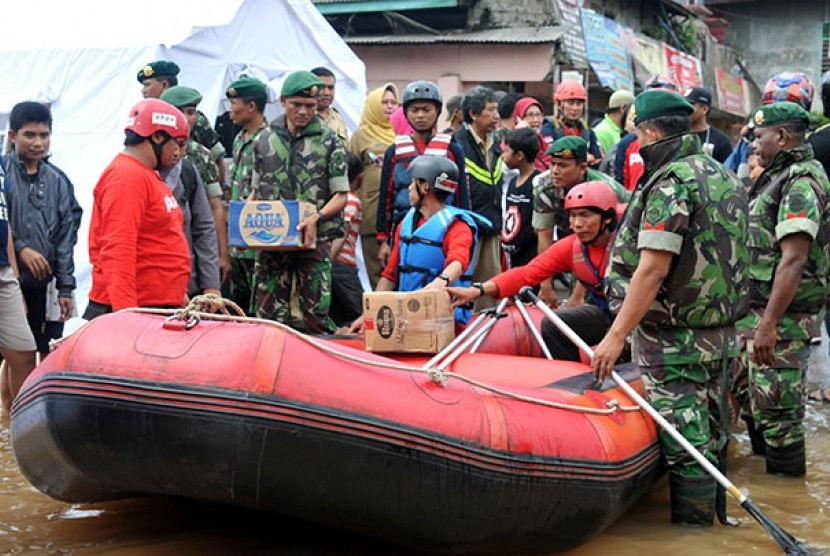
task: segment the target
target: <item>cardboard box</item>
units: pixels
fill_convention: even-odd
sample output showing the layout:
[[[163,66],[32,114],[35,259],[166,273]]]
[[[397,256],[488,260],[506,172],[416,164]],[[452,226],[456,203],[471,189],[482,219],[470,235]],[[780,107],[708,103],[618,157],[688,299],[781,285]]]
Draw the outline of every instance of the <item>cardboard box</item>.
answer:
[[[297,229],[298,224],[305,218],[316,212],[316,206],[309,202],[290,200],[281,201],[231,201],[229,205],[229,246],[267,250],[293,250],[300,249],[301,236]]]
[[[455,337],[453,311],[449,294],[445,291],[419,291],[410,292],[367,292],[363,294],[364,338],[365,350],[375,352],[385,352],[436,353],[448,345]]]

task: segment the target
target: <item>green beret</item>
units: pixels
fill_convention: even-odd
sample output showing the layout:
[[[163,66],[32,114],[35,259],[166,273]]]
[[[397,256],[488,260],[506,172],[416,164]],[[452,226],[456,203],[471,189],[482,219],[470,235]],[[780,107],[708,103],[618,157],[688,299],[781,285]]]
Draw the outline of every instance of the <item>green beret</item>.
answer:
[[[582,137],[576,136],[565,136],[555,140],[545,152],[546,155],[552,155],[559,158],[571,158],[576,160],[581,163],[587,161],[588,148],[588,144]]]
[[[751,122],[755,127],[760,127],[790,123],[798,121],[802,121],[809,126],[809,114],[804,108],[797,104],[792,102],[778,102],[760,107],[753,111]]]
[[[639,124],[644,121],[658,117],[669,116],[690,116],[695,110],[691,104],[678,94],[670,91],[656,89],[658,90],[649,90],[641,93],[636,97],[634,102],[635,114],[635,124]]]
[[[317,97],[324,84],[320,78],[314,74],[308,71],[298,71],[288,75],[283,84],[280,93],[282,97],[293,97],[297,96],[302,97],[313,98]]]
[[[167,60],[159,60],[147,64],[137,73],[137,79],[140,83],[149,78],[172,77],[177,76],[180,71],[179,66],[174,62]]]
[[[166,89],[160,96],[160,99],[178,108],[189,107],[195,107],[201,102],[202,96],[199,91],[193,88],[184,86],[174,86]]]
[[[231,98],[252,97],[266,95],[266,84],[259,80],[251,77],[245,77],[231,83],[226,91],[226,97]]]

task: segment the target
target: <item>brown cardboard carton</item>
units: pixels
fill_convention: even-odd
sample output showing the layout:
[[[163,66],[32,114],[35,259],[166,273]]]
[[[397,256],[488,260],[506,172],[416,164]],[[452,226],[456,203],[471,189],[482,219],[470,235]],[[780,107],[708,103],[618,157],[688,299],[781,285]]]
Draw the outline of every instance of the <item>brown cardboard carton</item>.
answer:
[[[298,223],[316,212],[316,206],[309,202],[292,200],[276,201],[264,201],[251,200],[247,201],[231,201],[229,207],[229,245],[233,247],[244,247],[262,250],[300,250],[301,235],[297,230]]]
[[[364,292],[363,297],[364,332],[365,350],[375,352],[437,353],[451,342],[455,337],[453,311],[449,294],[445,291],[426,291],[421,290],[412,292]]]

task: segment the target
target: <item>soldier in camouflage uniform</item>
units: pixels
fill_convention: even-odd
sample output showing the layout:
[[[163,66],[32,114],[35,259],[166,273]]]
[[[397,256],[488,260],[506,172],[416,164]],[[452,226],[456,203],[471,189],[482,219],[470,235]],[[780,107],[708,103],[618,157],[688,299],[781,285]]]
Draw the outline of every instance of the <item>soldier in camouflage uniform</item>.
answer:
[[[255,143],[254,184],[259,200],[301,200],[316,204],[318,211],[298,224],[307,249],[294,251],[258,251],[255,269],[255,304],[257,316],[290,324],[292,283],[296,283],[299,307],[302,313],[305,330],[310,333],[332,333],[336,328],[328,313],[331,301],[331,241],[344,235],[343,211],[349,190],[345,146],[342,140],[315,115],[318,95],[324,83],[311,72],[302,71],[289,74],[282,87],[280,101],[286,113],[277,118]]]
[[[736,356],[735,323],[746,311],[744,286],[748,258],[748,219],[745,192],[736,179],[711,157],[702,154],[700,140],[690,130],[691,105],[676,93],[655,90],[642,93],[635,99],[637,132],[646,169],[645,185],[635,193],[613,246],[609,270],[606,275],[608,304],[617,317],[595,352],[593,367],[598,380],[608,376],[621,353],[627,336],[633,331],[633,353],[642,371],[646,392],[653,406],[694,446],[716,465],[725,463],[725,381]],[[659,438],[669,467],[671,495],[671,518],[673,522],[706,526],[713,524],[717,482],[678,444],[661,429]]]
[[[550,168],[533,179],[533,207],[532,226],[536,231],[538,239],[538,254],[542,253],[556,240],[570,234],[567,212],[564,207],[564,200],[568,191],[578,184],[590,181],[600,181],[608,184],[615,193],[620,203],[628,203],[631,194],[610,176],[588,167],[588,143],[581,137],[568,136],[557,139],[545,152],[546,155],[551,155]],[[539,297],[546,302],[555,306],[558,302],[552,286],[552,279],[546,279],[540,285]],[[578,284],[574,290],[574,296],[584,296],[584,289]]]
[[[751,147],[764,170],[750,191],[750,314],[739,323],[739,331],[747,340],[746,354],[743,359],[749,377],[749,408],[751,412],[748,427],[755,440],[753,447],[756,452],[765,454],[767,472],[798,476],[805,474],[804,378],[811,337],[820,336],[820,316],[828,290],[828,235],[830,231],[829,183],[821,164],[814,158],[812,148],[804,143],[809,114],[796,103],[782,102],[761,107],[753,112],[754,136]]]
[[[142,86],[142,94],[144,98],[160,98],[163,93],[170,88],[178,85],[179,66],[175,62],[167,60],[158,60],[147,64],[138,72],[137,77]],[[196,122],[190,124],[191,131],[190,138],[204,146],[210,151],[212,159],[216,162],[219,175],[219,182],[224,183],[224,167],[222,163],[224,152],[220,137],[212,127],[204,114],[197,110]]]
[[[232,121],[243,128],[233,140],[232,164],[229,169],[229,188],[225,192],[225,199],[237,201],[247,199],[251,193],[254,167],[254,144],[267,128],[264,112],[267,100],[267,91],[265,83],[254,78],[246,77],[231,83],[226,92],[226,96],[230,101],[229,113]],[[223,295],[236,303],[249,315],[253,315],[254,250],[238,248],[230,248],[231,266],[230,280],[223,285]],[[223,232],[226,242],[228,231],[226,227]]]
[[[228,279],[231,268],[230,258],[228,248],[227,225],[222,197],[222,190],[219,177],[219,169],[210,152],[206,147],[194,140],[192,132],[186,147],[185,158],[191,162],[198,172],[206,191],[216,230],[218,245],[219,268],[222,282]],[[160,98],[181,110],[187,120],[189,125],[193,126],[200,113],[196,108],[203,98],[198,90],[189,87],[175,86],[164,91]]]

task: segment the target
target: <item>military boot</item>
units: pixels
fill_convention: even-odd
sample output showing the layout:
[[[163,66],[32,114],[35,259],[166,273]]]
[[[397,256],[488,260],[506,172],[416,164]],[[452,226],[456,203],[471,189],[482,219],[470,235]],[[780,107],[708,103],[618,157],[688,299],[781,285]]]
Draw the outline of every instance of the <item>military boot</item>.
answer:
[[[762,432],[756,429],[753,417],[749,416],[744,416],[743,418],[745,422],[748,435],[750,439],[752,452],[756,455],[765,455],[766,444],[765,443]]]
[[[715,511],[716,490],[717,484],[713,477],[702,477],[688,478],[671,473],[670,480],[671,523],[702,527],[712,527]]]
[[[786,475],[794,477],[801,477],[805,475],[806,470],[805,444],[803,440],[784,447],[776,447],[766,446],[766,472],[772,474],[777,474]]]

